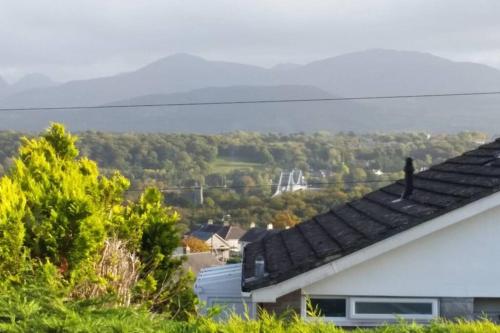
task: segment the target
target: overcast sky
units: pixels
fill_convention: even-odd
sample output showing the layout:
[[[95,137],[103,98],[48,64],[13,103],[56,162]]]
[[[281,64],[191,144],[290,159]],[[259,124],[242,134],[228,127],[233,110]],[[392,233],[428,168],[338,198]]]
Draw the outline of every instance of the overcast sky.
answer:
[[[500,0],[333,0],[329,1],[291,0],[110,0],[0,0],[0,76],[12,81],[25,74],[35,72],[43,73],[59,81],[107,75],[136,68],[166,55],[181,52],[191,53],[211,59],[250,63],[267,67],[283,62],[303,63],[344,53],[372,48],[383,48],[424,51],[452,59],[479,62],[500,68]]]

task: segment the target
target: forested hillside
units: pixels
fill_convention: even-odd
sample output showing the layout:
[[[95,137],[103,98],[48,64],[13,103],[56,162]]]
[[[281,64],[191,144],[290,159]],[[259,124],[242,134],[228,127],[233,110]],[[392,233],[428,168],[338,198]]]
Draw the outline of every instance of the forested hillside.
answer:
[[[330,134],[326,133],[285,135],[242,132],[217,135],[177,134],[118,134],[95,132],[82,132],[76,144],[83,155],[97,161],[103,173],[110,176],[117,169],[131,180],[132,185],[126,196],[134,199],[147,185],[155,185],[164,191],[168,203],[177,207],[186,226],[212,219],[217,220],[228,214],[232,217],[232,222],[247,225],[252,222],[263,225],[271,222],[283,226],[283,212],[287,212],[287,220],[298,221],[312,216],[335,204],[357,197],[392,180],[401,178],[405,156],[412,156],[418,170],[470,149],[487,140],[486,135],[479,133],[462,133],[454,135],[428,135],[424,133],[377,134],[358,135],[351,133]],[[294,168],[302,169],[310,186],[318,190],[286,194],[271,199],[281,170],[290,170]],[[22,133],[0,132],[0,172],[7,170],[16,151]],[[204,187],[204,205],[198,205],[194,199],[196,184]]]

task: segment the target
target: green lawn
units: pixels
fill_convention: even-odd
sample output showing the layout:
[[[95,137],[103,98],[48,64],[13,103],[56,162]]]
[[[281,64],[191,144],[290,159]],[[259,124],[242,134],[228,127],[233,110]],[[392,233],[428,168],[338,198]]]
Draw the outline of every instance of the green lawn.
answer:
[[[264,165],[259,163],[246,162],[238,160],[229,159],[223,158],[219,158],[210,164],[211,170],[216,173],[229,173],[235,170],[248,170],[259,169],[264,167]]]

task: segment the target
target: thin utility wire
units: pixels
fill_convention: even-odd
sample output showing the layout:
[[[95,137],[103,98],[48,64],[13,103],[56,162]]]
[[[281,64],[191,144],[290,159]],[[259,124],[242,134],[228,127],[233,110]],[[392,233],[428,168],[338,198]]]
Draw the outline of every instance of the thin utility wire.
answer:
[[[174,187],[157,189],[162,192],[174,191],[178,191],[189,190],[189,191],[198,190],[202,188],[203,190],[220,189],[245,189],[269,187],[277,186],[280,184],[261,184],[257,185],[251,185],[247,186],[243,185],[239,186],[206,186]],[[308,183],[308,186],[321,185],[332,185],[355,184],[383,183],[388,182],[396,182],[402,179],[388,179],[386,180],[377,180],[355,181],[348,181],[330,182],[326,182]],[[128,192],[141,192],[144,190],[138,189],[129,189]]]
[[[419,98],[430,98],[447,97],[470,96],[500,95],[500,91],[490,91],[486,92],[472,92],[450,93],[421,94],[407,95],[366,96],[350,97],[315,98],[303,99],[271,99],[267,100],[229,101],[197,102],[175,103],[141,104],[111,105],[85,106],[65,106],[43,107],[28,107],[6,108],[0,108],[0,111],[31,111],[38,110],[42,111],[47,110],[65,110],[88,109],[101,109],[124,108],[163,107],[203,106],[218,105],[256,104],[285,103],[329,102],[334,101],[367,100],[392,99]]]

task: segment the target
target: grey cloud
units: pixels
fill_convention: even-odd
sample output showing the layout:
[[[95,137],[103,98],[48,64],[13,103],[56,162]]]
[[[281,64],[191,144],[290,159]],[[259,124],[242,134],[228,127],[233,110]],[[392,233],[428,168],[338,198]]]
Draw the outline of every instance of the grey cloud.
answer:
[[[3,0],[0,12],[0,75],[18,76],[30,72],[42,72],[60,80],[105,75],[124,70],[133,69],[152,60],[175,52],[189,52],[210,58],[248,62],[268,67],[278,62],[306,62],[347,52],[371,48],[388,48],[424,51],[461,60],[480,60],[494,66],[500,66],[498,60],[500,40],[500,2],[495,0],[372,0],[368,1],[344,0],[323,1],[273,0],[150,0],[146,1],[130,0]]]

